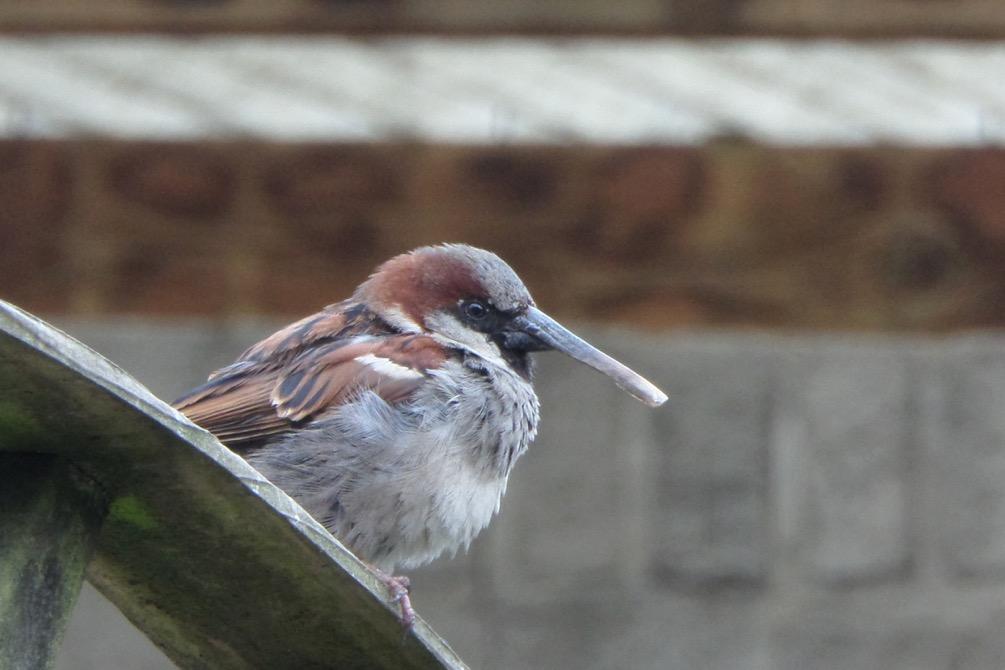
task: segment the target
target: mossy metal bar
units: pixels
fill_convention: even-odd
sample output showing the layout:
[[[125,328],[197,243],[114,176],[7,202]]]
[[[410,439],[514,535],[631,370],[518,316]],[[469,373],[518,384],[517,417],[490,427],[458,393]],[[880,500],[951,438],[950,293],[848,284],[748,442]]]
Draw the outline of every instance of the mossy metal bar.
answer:
[[[78,596],[87,563],[95,543],[105,510],[104,497],[99,487],[62,458],[55,455],[0,452],[0,668],[7,670],[41,670],[52,666],[64,628]]]

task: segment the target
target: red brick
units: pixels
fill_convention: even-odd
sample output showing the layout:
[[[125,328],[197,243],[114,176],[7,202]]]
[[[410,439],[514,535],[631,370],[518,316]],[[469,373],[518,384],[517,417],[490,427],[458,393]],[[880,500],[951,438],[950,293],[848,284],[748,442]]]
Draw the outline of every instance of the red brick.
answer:
[[[698,153],[689,149],[642,149],[616,153],[601,160],[593,170],[589,192],[580,216],[573,224],[565,241],[578,251],[613,262],[653,260],[665,255],[684,235],[693,215],[700,209],[704,195],[705,172]]]
[[[469,156],[457,166],[457,180],[463,192],[471,192],[491,207],[514,213],[545,206],[554,198],[560,177],[554,160],[549,157],[518,150],[494,149],[487,152],[481,151]]]
[[[75,181],[72,160],[67,146],[58,143],[16,142],[0,143],[0,240],[0,284],[3,288],[3,297],[35,311],[57,311],[65,309],[71,300],[72,284],[70,277],[71,253],[67,239],[71,222],[68,215],[73,202]]]
[[[142,205],[160,214],[192,221],[215,220],[228,211],[233,203],[236,179],[234,172],[236,167],[214,152],[194,145],[144,144],[127,149],[112,159],[108,167],[107,178],[112,189],[123,198]]]
[[[402,186],[393,155],[386,155],[374,147],[350,146],[307,148],[282,158],[267,171],[264,187],[272,205],[289,220],[318,219],[326,220],[348,217],[356,217],[392,203],[401,197]]]
[[[166,254],[159,245],[135,245],[118,251],[107,270],[109,280],[103,283],[104,294],[101,298],[103,310],[114,313],[180,314],[205,315],[225,313],[232,307],[232,293],[228,278],[228,268],[223,259],[213,256]]]
[[[992,244],[998,252],[1005,252],[1005,150],[997,149],[959,151],[935,162],[919,184],[919,197],[931,203],[978,238],[977,245]]]
[[[719,244],[736,247],[737,252],[761,262],[774,263],[823,245],[839,244],[851,240],[863,230],[867,217],[882,207],[886,199],[885,168],[874,156],[814,150],[796,150],[789,152],[745,152],[739,162],[730,154],[721,155],[718,178],[722,199],[736,198],[729,210],[729,222],[720,227],[729,229],[728,240],[720,240]]]

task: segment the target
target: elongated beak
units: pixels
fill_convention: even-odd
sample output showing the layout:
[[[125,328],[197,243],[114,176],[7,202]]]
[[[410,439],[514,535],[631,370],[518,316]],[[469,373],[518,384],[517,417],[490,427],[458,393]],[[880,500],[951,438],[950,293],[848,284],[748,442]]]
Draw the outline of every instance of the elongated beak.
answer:
[[[612,378],[619,387],[647,405],[657,407],[667,400],[668,396],[650,382],[632,370],[596,348],[570,331],[543,312],[534,307],[529,307],[525,314],[514,318],[512,326],[535,338],[548,347],[564,353]]]

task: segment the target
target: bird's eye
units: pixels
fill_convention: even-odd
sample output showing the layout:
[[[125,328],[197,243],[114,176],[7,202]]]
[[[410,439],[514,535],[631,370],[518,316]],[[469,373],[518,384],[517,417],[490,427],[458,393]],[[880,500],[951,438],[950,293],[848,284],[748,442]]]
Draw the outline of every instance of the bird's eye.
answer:
[[[470,318],[474,320],[480,320],[485,318],[489,312],[488,308],[482,303],[478,301],[470,301],[465,304],[464,307],[465,314]]]

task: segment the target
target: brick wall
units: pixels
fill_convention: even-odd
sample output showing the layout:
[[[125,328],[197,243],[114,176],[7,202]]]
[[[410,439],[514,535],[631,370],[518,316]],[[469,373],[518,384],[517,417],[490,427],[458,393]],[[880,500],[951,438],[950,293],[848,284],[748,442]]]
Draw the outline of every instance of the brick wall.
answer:
[[[853,149],[786,149],[725,141],[700,147],[471,147],[413,144],[152,143],[111,141],[8,141],[0,141],[0,282],[3,297],[41,313],[190,315],[299,314],[345,296],[380,260],[418,245],[453,239],[491,248],[510,260],[544,306],[566,318],[635,325],[651,329],[690,326],[926,331],[1005,325],[1005,152],[998,149],[911,149],[888,147]]]
[[[540,437],[517,467],[500,516],[467,555],[413,573],[416,606],[475,668],[705,668],[745,670],[803,669],[996,670],[1005,665],[1005,457],[1000,447],[1005,439],[1005,341],[998,335],[919,336],[783,335],[701,332],[646,336],[584,327],[589,338],[647,374],[672,394],[667,407],[650,411],[613,388],[605,378],[556,356],[540,356],[543,427]],[[65,327],[136,374],[161,396],[172,398],[276,323],[62,320]],[[60,669],[169,666],[116,626],[89,597],[72,623]]]

